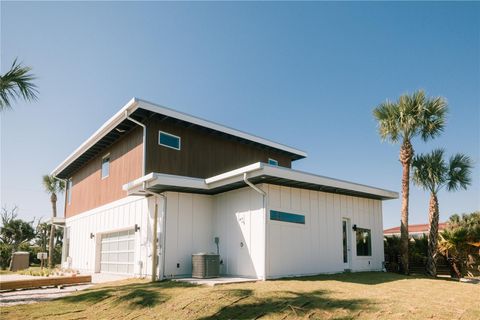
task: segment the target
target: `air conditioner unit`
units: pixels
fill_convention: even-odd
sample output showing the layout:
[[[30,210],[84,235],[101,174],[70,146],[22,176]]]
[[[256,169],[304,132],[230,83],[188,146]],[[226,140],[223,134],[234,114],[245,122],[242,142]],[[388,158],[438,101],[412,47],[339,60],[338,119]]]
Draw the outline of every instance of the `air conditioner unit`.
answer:
[[[192,278],[212,278],[219,277],[219,255],[211,253],[197,253],[192,255]]]

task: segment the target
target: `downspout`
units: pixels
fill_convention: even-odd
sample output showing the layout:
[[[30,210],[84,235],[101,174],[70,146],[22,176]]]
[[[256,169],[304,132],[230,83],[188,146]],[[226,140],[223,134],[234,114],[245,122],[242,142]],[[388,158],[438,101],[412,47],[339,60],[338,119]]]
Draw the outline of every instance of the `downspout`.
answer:
[[[167,198],[164,194],[152,192],[144,188],[145,193],[149,194],[153,196],[157,199],[162,198],[163,200],[163,207],[162,228],[161,232],[163,237],[162,242],[161,249],[162,259],[161,263],[160,268],[162,272],[159,276],[160,281],[164,279],[165,255],[166,229],[166,214]],[[153,226],[152,247],[152,275],[151,280],[152,282],[157,281],[157,263],[158,265],[157,256],[158,258],[157,249],[157,241],[158,243],[157,235],[158,213],[158,205],[159,204],[155,203],[154,216]]]
[[[146,125],[132,118],[128,115],[128,111],[125,111],[125,113],[126,119],[127,119],[142,127],[143,129],[143,155],[142,168],[143,176],[147,175],[146,174]]]
[[[68,179],[62,179],[55,176],[53,176],[53,178],[62,182],[65,184],[64,201],[64,218],[66,219],[67,198]],[[68,257],[65,257],[65,240],[66,226],[63,227],[62,244],[62,253],[61,262],[63,263],[66,259]],[[52,223],[53,225],[53,221],[52,219]]]
[[[266,206],[267,202],[267,196],[266,192],[256,186],[250,182],[247,178],[247,173],[243,173],[243,181],[249,186],[257,192],[262,195],[263,200],[264,220],[264,241],[265,239],[264,246],[264,269],[263,280],[265,281],[267,277],[267,225],[268,221],[267,216],[267,210]]]

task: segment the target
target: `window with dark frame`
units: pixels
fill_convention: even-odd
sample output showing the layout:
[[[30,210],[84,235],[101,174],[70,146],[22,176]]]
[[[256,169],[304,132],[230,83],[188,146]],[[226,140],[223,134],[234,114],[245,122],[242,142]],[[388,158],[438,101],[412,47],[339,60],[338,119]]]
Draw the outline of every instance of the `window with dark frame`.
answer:
[[[356,233],[356,246],[357,256],[371,256],[372,252],[371,247],[371,229],[357,228]]]

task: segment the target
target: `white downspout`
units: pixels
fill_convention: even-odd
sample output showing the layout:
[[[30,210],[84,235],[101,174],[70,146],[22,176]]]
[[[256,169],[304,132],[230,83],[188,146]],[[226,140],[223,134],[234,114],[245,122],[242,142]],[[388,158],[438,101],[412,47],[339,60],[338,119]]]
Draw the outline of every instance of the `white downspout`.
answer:
[[[64,199],[64,218],[66,219],[67,200],[67,196],[68,180],[66,179],[62,179],[55,176],[52,177],[64,183],[65,184]],[[63,256],[65,255],[65,241],[66,225],[62,227],[64,230],[62,238],[62,247],[61,266],[64,261],[65,261],[67,257]],[[53,225],[53,221],[52,219],[52,223]]]
[[[167,198],[164,194],[152,192],[144,188],[145,193],[149,194],[153,196],[158,200],[159,197],[163,199],[162,220],[162,228],[161,232],[163,237],[162,242],[161,249],[162,259],[160,267],[161,271],[159,278],[160,281],[164,279],[165,258],[166,228],[166,218]],[[158,280],[156,275],[157,271],[157,256],[158,258],[157,249],[157,235],[158,213],[158,208],[156,203],[155,208],[153,225],[152,229],[153,233],[152,240],[152,282]]]
[[[126,119],[127,119],[142,127],[143,129],[143,155],[142,168],[143,176],[147,175],[146,174],[146,125],[132,118],[128,115],[128,111],[125,111],[125,113]]]
[[[257,192],[262,195],[263,200],[264,220],[264,252],[264,273],[262,279],[263,280],[265,281],[267,277],[267,225],[268,221],[267,216],[267,210],[266,206],[267,202],[267,196],[266,192],[256,186],[250,182],[247,178],[247,173],[243,173],[243,179],[245,183]]]

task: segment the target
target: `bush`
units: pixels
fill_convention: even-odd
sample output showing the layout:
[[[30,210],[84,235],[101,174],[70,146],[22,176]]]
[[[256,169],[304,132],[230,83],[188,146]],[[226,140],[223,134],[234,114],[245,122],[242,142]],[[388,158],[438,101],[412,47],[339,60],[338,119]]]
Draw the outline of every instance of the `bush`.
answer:
[[[0,268],[3,270],[7,269],[9,267],[12,253],[13,247],[12,245],[0,242]]]

